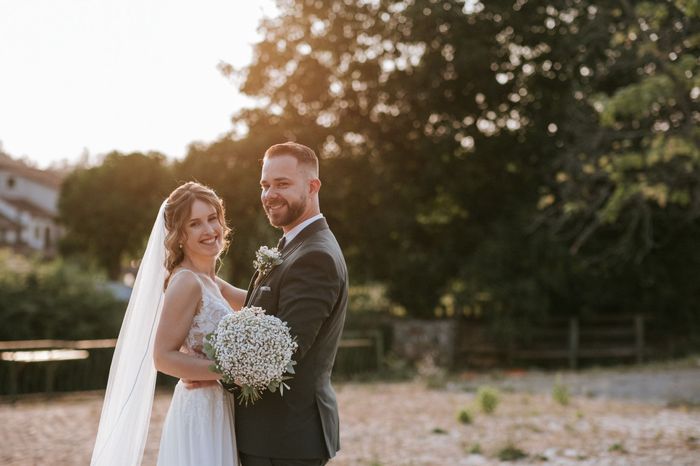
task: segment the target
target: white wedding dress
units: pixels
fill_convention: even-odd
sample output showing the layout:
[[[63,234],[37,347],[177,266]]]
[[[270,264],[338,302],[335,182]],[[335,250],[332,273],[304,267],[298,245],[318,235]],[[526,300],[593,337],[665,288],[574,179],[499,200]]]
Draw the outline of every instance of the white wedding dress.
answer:
[[[181,382],[177,382],[171,402],[163,427],[158,458],[158,466],[231,466],[239,464],[235,440],[234,421],[234,396],[218,385],[188,390]],[[172,276],[185,272],[193,274],[199,282],[202,292],[201,306],[194,319],[181,351],[204,359],[203,348],[204,337],[215,330],[220,319],[232,311],[228,303],[216,292],[205,284],[201,277],[187,269],[181,269]]]

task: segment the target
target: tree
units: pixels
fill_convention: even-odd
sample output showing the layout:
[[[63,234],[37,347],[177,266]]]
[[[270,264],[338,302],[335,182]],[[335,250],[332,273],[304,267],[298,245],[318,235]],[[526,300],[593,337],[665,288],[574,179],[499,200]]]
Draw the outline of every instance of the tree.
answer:
[[[700,64],[697,58],[700,52],[700,7],[693,1],[632,2],[626,1],[583,5],[576,10],[570,26],[587,38],[585,52],[574,56],[571,79],[575,80],[578,103],[571,106],[580,117],[564,121],[561,138],[568,141],[561,158],[554,185],[544,196],[560,233],[571,237],[571,249],[574,254],[586,247],[600,260],[618,264],[628,262],[639,264],[645,257],[691,227],[700,215],[700,131],[697,126],[700,121]],[[566,11],[554,11],[553,18],[560,22]]]
[[[162,155],[134,153],[126,155],[114,152],[106,156],[101,165],[91,168],[77,169],[64,180],[59,201],[59,217],[66,229],[66,234],[62,244],[62,251],[67,254],[85,253],[96,260],[107,272],[111,279],[118,278],[125,259],[142,251],[160,205],[174,185],[171,173]]]
[[[545,10],[516,8],[512,2],[489,2],[488,6],[450,1],[370,2],[281,2],[282,16],[263,23],[264,41],[257,46],[253,64],[244,71],[243,91],[266,99],[264,107],[238,115],[256,133],[260,125],[318,145],[331,176],[332,191],[339,185],[342,196],[330,204],[340,226],[339,238],[347,242],[352,271],[362,270],[362,278],[386,280],[392,297],[415,315],[428,317],[455,277],[468,273],[465,264],[478,250],[485,235],[507,230],[497,226],[507,224],[520,232],[519,242],[528,241],[541,185],[545,183],[559,148],[547,125],[564,117],[567,109],[560,105],[572,85],[562,80],[528,79],[536,62],[562,38],[554,34],[544,35],[533,45],[526,44],[528,27],[547,18]],[[500,248],[491,259],[500,261],[506,249]],[[560,47],[555,53],[565,54],[570,51]]]
[[[631,190],[597,167],[614,151],[624,152],[631,128],[614,127],[612,114],[630,119],[630,112],[618,110],[623,102],[636,103],[642,113],[650,97],[622,91],[640,80],[647,68],[657,75],[663,67],[643,67],[656,37],[668,49],[656,54],[658,60],[679,62],[666,70],[661,92],[656,78],[642,87],[661,95],[675,110],[667,110],[669,124],[674,117],[683,128],[682,142],[666,138],[653,144],[664,154],[674,147],[692,159],[694,105],[695,47],[694,2],[643,3],[633,8],[626,2],[580,2],[571,0],[470,2],[413,0],[370,2],[279,2],[282,15],[261,25],[265,39],[256,48],[253,64],[243,71],[243,92],[265,99],[262,107],[237,116],[254,132],[261,128],[319,144],[328,167],[345,167],[345,177],[332,180],[344,187],[361,179],[361,188],[342,192],[355,192],[351,206],[338,204],[338,218],[358,229],[340,227],[340,237],[348,238],[353,250],[372,252],[350,257],[371,270],[364,276],[387,280],[393,297],[416,315],[430,315],[441,293],[472,283],[474,295],[507,295],[499,282],[515,280],[548,299],[533,298],[533,308],[564,303],[577,310],[586,307],[564,296],[581,296],[555,289],[563,283],[586,282],[594,289],[599,270],[590,266],[601,251],[613,252],[618,244],[626,242],[631,199],[660,197],[642,184]],[[512,265],[507,272],[474,278],[475,267],[495,263]],[[651,125],[628,122],[651,149]],[[622,273],[627,261],[607,263],[607,273]],[[549,257],[547,273],[532,273],[542,257]],[[674,178],[673,185],[691,186],[696,176]],[[583,251],[596,223],[607,225]],[[522,307],[513,297],[492,306]],[[647,42],[632,46],[629,37],[640,37],[644,30]],[[555,270],[566,275],[560,281],[548,278]],[[659,225],[668,225],[668,219],[659,218]]]

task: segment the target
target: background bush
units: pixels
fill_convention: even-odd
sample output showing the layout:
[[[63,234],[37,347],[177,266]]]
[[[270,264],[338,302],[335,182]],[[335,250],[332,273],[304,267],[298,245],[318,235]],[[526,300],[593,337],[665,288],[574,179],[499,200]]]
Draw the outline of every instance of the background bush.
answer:
[[[82,339],[115,338],[118,334],[126,304],[117,300],[105,287],[106,283],[101,273],[81,264],[73,263],[60,259],[49,262],[40,262],[14,254],[7,250],[0,250],[0,340],[45,339]]]

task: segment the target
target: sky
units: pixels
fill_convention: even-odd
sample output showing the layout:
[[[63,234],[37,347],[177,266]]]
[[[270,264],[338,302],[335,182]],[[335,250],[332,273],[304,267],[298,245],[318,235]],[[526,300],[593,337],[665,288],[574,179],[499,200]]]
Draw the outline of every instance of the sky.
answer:
[[[85,151],[93,157],[112,151],[157,151],[172,157],[184,157],[188,144],[196,141],[211,142],[232,128],[231,117],[239,108],[255,104],[252,100],[239,94],[235,85],[216,68],[221,61],[240,67],[250,63],[253,43],[259,40],[257,28],[262,15],[275,15],[273,0],[0,0],[0,137],[2,151],[14,157],[26,157],[42,168],[62,160],[77,161]]]

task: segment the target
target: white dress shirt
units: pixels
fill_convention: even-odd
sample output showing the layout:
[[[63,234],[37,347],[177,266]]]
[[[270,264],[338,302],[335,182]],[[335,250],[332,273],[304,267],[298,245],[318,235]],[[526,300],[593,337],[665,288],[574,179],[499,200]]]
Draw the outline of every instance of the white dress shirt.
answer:
[[[324,218],[323,214],[320,213],[308,219],[296,226],[284,235],[285,241],[285,245],[287,245],[305,228],[310,224],[314,222],[319,219]]]

